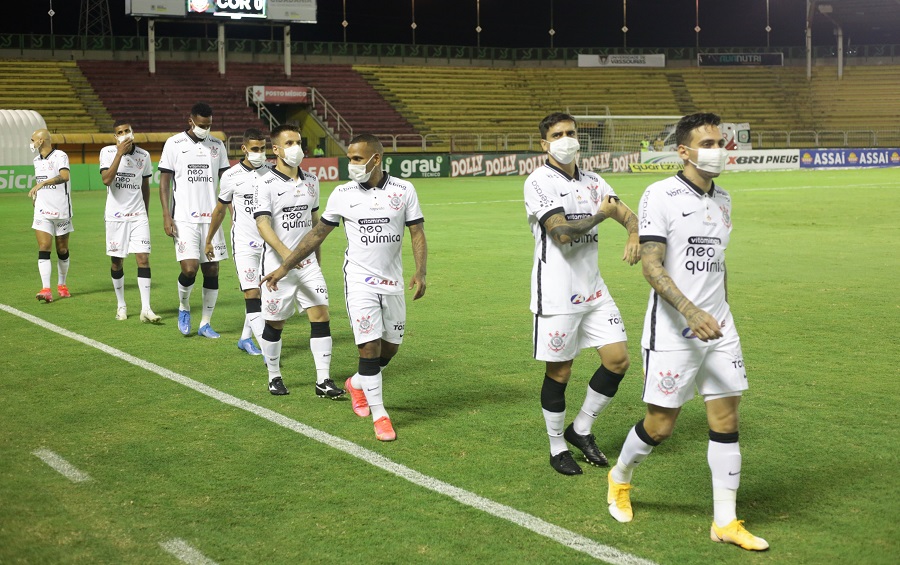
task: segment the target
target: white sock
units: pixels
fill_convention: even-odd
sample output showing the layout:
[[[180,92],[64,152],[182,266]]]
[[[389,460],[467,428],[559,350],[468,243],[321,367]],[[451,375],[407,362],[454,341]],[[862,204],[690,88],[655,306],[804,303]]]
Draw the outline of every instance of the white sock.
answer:
[[[724,443],[709,440],[708,451],[708,461],[711,472],[712,478],[714,509],[714,519],[717,526],[723,527],[736,519],[736,495],[739,487],[742,459],[738,442]]]
[[[194,285],[187,286],[183,286],[179,281],[177,284],[179,299],[179,310],[186,311],[190,312],[190,298]]]
[[[567,445],[563,437],[564,425],[566,412],[552,412],[542,408],[542,410],[550,443],[550,452],[552,457],[568,449]]]
[[[374,421],[388,415],[383,405],[382,390],[382,376],[380,372],[375,375],[355,375],[354,378],[358,378],[370,409]]]
[[[58,285],[65,285],[70,263],[69,257],[64,260],[57,260],[58,278]]]
[[[583,435],[590,435],[593,424],[598,416],[606,407],[612,399],[597,392],[588,386],[585,400],[573,423],[573,430],[576,434]]]
[[[125,295],[124,291],[125,281],[124,276],[117,279],[112,277],[112,283],[114,288],[115,294],[117,301],[117,307],[122,307],[126,306]]]
[[[52,269],[51,261],[48,259],[39,259],[38,262],[39,272],[42,283],[42,288],[49,288]]]
[[[137,281],[140,294],[141,304],[142,311],[150,310],[150,298],[151,278],[147,277],[138,277]]]
[[[350,381],[353,388],[358,390],[362,389],[362,386],[359,373],[355,373],[351,378]]]
[[[251,322],[251,316],[259,316],[260,313],[245,313],[245,322],[242,331],[240,339],[242,341],[247,339],[251,337],[252,333]]]
[[[276,343],[260,338],[259,343],[260,348],[263,353],[268,372],[268,379],[270,383],[276,377],[280,377],[280,357],[282,346],[282,340],[279,339]]]
[[[203,309],[200,326],[209,324],[216,304],[218,293],[218,289],[212,289],[202,288],[202,297]]]
[[[314,362],[317,374],[317,383],[321,383],[330,377],[330,367],[332,355],[332,336],[325,336],[327,337],[310,338],[310,349],[314,358]]]
[[[624,443],[618,460],[612,471],[612,477],[615,482],[623,484],[631,482],[634,469],[651,453],[654,447],[644,442],[637,434],[633,426],[628,434]]]
[[[264,329],[264,320],[260,312],[256,312],[248,315],[250,316],[249,323],[250,328],[258,343],[259,343],[262,338],[262,334]]]

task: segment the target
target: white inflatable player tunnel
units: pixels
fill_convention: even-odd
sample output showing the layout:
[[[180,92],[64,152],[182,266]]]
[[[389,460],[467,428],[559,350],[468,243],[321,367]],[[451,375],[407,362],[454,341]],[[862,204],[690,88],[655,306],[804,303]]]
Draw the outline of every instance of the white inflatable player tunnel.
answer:
[[[29,165],[33,163],[34,155],[29,148],[31,135],[35,130],[46,129],[46,122],[38,112],[31,110],[10,110],[0,109],[0,166]]]

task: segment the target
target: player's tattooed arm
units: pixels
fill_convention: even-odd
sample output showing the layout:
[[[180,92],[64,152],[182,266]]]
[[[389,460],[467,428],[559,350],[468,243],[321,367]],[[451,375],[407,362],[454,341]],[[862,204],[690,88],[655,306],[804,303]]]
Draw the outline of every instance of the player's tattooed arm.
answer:
[[[334,227],[323,222],[319,221],[302,239],[297,246],[284,260],[283,266],[287,269],[293,268],[317,249],[321,244]]]
[[[275,232],[272,226],[272,217],[267,214],[256,217],[256,223],[258,231],[263,240],[282,257],[283,261],[291,254],[291,250],[282,242]]]
[[[426,284],[427,243],[426,241],[423,222],[409,226],[410,235],[413,254],[416,266],[416,270],[410,281],[409,288],[415,287],[416,289],[413,299],[416,300],[420,298],[425,294]]]
[[[619,201],[617,206],[619,214],[615,219],[626,229],[628,236],[622,259],[630,265],[634,265],[641,260],[641,246],[639,241],[638,222],[637,217],[627,205]]]
[[[553,214],[543,222],[543,226],[552,239],[559,244],[568,244],[589,231],[607,217],[602,211],[598,211],[595,215],[578,220],[568,221],[562,213]]]
[[[659,296],[675,308],[685,319],[693,334],[703,341],[722,337],[721,329],[717,321],[705,311],[693,304],[681,291],[674,282],[664,266],[664,261],[666,250],[666,244],[654,241],[645,241],[641,246],[641,258],[644,277]]]

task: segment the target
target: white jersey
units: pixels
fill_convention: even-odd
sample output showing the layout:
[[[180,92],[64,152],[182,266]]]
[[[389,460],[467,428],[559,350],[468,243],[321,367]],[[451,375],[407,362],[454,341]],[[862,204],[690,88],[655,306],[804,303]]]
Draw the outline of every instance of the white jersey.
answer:
[[[231,238],[233,254],[243,251],[251,251],[261,249],[263,241],[259,234],[254,217],[254,202],[257,181],[269,170],[268,166],[264,165],[257,169],[249,168],[241,161],[227,170],[220,179],[219,201],[225,204],[233,204]]]
[[[598,226],[568,244],[560,244],[554,241],[545,230],[543,222],[551,216],[561,212],[568,221],[591,217],[599,210],[601,202],[609,195],[615,196],[613,189],[597,174],[576,168],[575,176],[571,177],[548,163],[535,170],[525,181],[524,192],[526,212],[535,242],[531,284],[530,310],[537,315],[551,315],[580,313],[598,306],[601,298],[608,293],[598,266]]]
[[[185,131],[166,139],[158,167],[159,171],[172,174],[172,195],[173,201],[171,211],[173,220],[177,222],[200,223],[210,223],[216,200],[216,185],[220,170],[226,169],[230,166],[224,144],[217,138],[210,136],[203,140],[195,140]]]
[[[271,215],[273,232],[287,248],[294,249],[300,241],[312,228],[312,213],[319,210],[319,184],[317,176],[300,169],[297,181],[274,169],[269,169],[258,181],[254,205],[254,219],[264,215]],[[276,250],[264,243],[260,274],[264,276],[281,266],[283,260]],[[301,265],[317,264],[314,252],[301,261]]]
[[[67,182],[55,185],[46,185],[37,191],[34,203],[34,218],[55,219],[67,219],[72,217],[71,186],[71,179]],[[61,170],[70,170],[69,161],[67,153],[54,148],[45,158],[39,154],[34,158],[35,184],[58,176]]]
[[[680,291],[694,304],[714,317],[720,324],[732,322],[725,292],[725,250],[729,242],[731,228],[731,199],[728,193],[714,185],[708,195],[685,178],[681,172],[677,175],[650,185],[640,199],[640,242],[654,241],[666,244],[665,268]],[[651,289],[642,337],[642,348],[659,351],[689,349],[710,344],[701,342],[692,335],[684,317]],[[723,328],[725,332],[734,328]]]
[[[122,155],[115,177],[111,184],[107,186],[107,196],[105,214],[106,221],[133,221],[146,217],[147,211],[144,203],[142,189],[143,179],[152,176],[152,168],[150,154],[143,149],[135,145],[129,153]],[[100,153],[99,164],[101,173],[110,168],[116,156],[117,148],[114,144],[103,148]]]
[[[344,260],[345,290],[354,286],[361,286],[380,294],[403,294],[404,290],[402,267],[402,243],[405,227],[424,222],[423,216],[414,186],[408,181],[396,178],[385,173],[381,183],[377,187],[366,188],[355,181],[339,185],[330,196],[320,221],[335,227],[343,220],[348,243]]]

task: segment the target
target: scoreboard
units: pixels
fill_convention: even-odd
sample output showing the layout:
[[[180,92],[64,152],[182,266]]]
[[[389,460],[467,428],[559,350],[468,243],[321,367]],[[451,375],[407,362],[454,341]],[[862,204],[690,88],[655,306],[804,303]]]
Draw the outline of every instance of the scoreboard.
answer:
[[[187,11],[189,18],[193,15],[209,15],[229,17],[233,19],[250,18],[266,18],[266,8],[267,4],[266,0],[186,0],[187,4]]]
[[[253,19],[260,21],[308,23],[316,23],[316,0],[125,0],[126,13],[133,16],[145,16],[161,18],[185,18],[189,20],[201,20],[221,17],[234,20]]]

